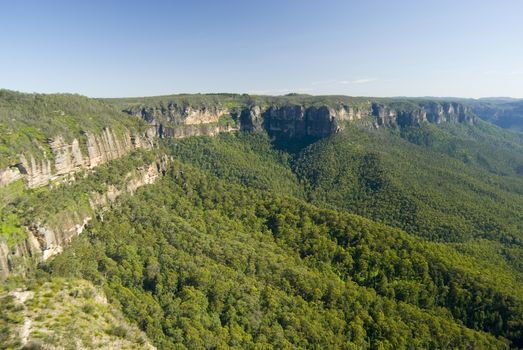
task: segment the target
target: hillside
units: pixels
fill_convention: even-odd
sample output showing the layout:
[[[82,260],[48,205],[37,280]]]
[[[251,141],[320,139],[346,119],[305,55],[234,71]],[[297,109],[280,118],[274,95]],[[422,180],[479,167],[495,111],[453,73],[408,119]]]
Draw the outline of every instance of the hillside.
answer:
[[[473,112],[485,120],[490,122],[503,128],[513,129],[519,131],[523,131],[523,100],[519,99],[506,99],[486,98],[477,100],[472,103],[471,104]]]
[[[106,297],[89,283],[85,281],[55,279],[41,284],[32,284],[23,288],[18,285],[17,289],[9,290],[9,286],[0,290],[0,327],[1,331],[0,340],[1,349],[8,348],[53,349],[73,348],[92,349],[108,348],[119,349],[155,349],[147,340],[144,334],[133,325],[128,324],[121,313],[111,305],[107,303]]]
[[[30,291],[36,300],[49,301],[44,307],[31,304],[32,323],[41,329],[25,339],[54,346],[67,342],[92,341],[86,347],[137,346],[150,343],[159,348],[329,348],[333,349],[464,348],[523,348],[523,135],[479,120],[468,104],[454,100],[357,98],[342,96],[177,95],[146,98],[96,100],[74,95],[28,95],[2,90],[0,98],[3,113],[1,137],[5,152],[0,189],[0,277],[5,285],[2,297],[9,312],[1,320],[5,334],[0,349],[21,344],[15,332],[28,311],[14,304],[13,292]],[[89,289],[107,297],[108,304],[86,306],[68,291],[72,288]],[[67,341],[63,331],[70,324],[83,330]],[[9,139],[16,129],[20,134],[20,144]],[[79,313],[70,320],[65,309]]]

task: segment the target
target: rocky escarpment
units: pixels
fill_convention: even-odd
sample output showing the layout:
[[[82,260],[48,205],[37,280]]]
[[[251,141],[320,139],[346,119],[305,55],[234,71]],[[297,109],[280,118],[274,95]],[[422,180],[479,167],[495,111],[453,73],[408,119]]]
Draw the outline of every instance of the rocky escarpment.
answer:
[[[219,116],[229,113],[229,109],[216,106],[206,107],[183,106],[174,103],[170,103],[165,107],[157,107],[143,106],[137,109],[130,109],[126,110],[128,113],[140,116],[143,119],[152,124],[157,124],[163,122],[169,122],[175,124],[192,125],[196,124],[218,122]]]
[[[124,111],[134,116],[138,116],[149,122],[155,130],[158,137],[172,137],[177,138],[191,136],[212,136],[220,132],[227,132],[239,130],[248,131],[256,131],[265,130],[272,135],[288,137],[324,137],[337,131],[343,126],[341,122],[361,119],[364,115],[369,114],[370,109],[361,109],[343,105],[336,108],[327,106],[279,105],[253,106],[227,108],[215,107],[180,107],[175,104],[168,104],[168,107],[160,107],[142,106],[125,109]]]
[[[181,107],[174,103],[166,103],[167,107],[143,105],[134,106],[125,110],[129,114],[140,117],[150,123],[159,137],[179,137],[207,135],[211,136],[217,133],[237,130],[252,131],[267,131],[270,135],[289,138],[310,137],[321,138],[341,130],[347,122],[365,119],[375,127],[395,127],[418,126],[424,123],[474,123],[474,117],[466,105],[455,102],[396,100],[365,100],[354,104],[344,103],[323,103],[316,101],[310,105],[294,103],[271,103],[259,104],[253,103],[243,106],[236,105],[230,108],[220,107]],[[232,121],[226,124],[222,122],[224,119]]]
[[[80,205],[74,208],[66,208],[46,218],[37,218],[27,227],[25,240],[9,245],[7,241],[0,238],[0,280],[12,273],[23,273],[25,269],[30,268],[36,262],[43,261],[63,251],[64,247],[76,236],[80,234],[94,217],[102,217],[105,210],[123,194],[132,194],[140,187],[153,183],[159,178],[164,175],[168,167],[170,160],[166,155],[151,163],[137,168],[123,176],[123,184],[119,186],[108,185],[103,193],[93,191],[88,194],[89,198],[87,207]]]
[[[376,126],[395,127],[418,126],[424,123],[434,123],[438,124],[452,122],[474,124],[474,118],[470,111],[469,107],[460,103],[452,102],[443,102],[441,103],[433,102],[423,103],[413,105],[405,105],[405,103],[386,104],[376,103],[372,103],[372,115],[375,119]]]
[[[23,154],[19,155],[20,162],[0,170],[0,188],[22,178],[28,188],[36,188],[60,180],[67,180],[73,177],[75,173],[83,169],[90,169],[122,156],[135,149],[152,147],[152,140],[150,135],[141,135],[125,130],[120,133],[116,133],[110,129],[105,128],[100,134],[85,133],[81,142],[76,138],[67,143],[60,135],[48,140],[47,145],[41,145],[42,151],[36,158],[34,154]],[[47,152],[44,146],[48,146],[51,152]]]
[[[361,111],[356,111],[352,108],[347,106],[342,106],[338,108],[334,108],[326,106],[314,107],[306,107],[299,105],[292,106],[271,106],[264,110],[258,106],[254,106],[247,109],[242,110],[239,117],[241,129],[249,131],[258,130],[265,130],[270,134],[292,138],[293,137],[324,137],[337,131],[343,126],[340,122],[360,119],[362,115]]]
[[[219,125],[220,119],[223,116],[229,115],[231,111],[227,108],[215,107],[202,107],[184,106],[171,103],[166,106],[156,107],[144,106],[137,108],[126,109],[124,112],[143,119],[151,125],[156,137],[162,138],[167,137],[179,138],[191,136],[212,136],[220,132],[227,132],[237,129],[232,125]]]

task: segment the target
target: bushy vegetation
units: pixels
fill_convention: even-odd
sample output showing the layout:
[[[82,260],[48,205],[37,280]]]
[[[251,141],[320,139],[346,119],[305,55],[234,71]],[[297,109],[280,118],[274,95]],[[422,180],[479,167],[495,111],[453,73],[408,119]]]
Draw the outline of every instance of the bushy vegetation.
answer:
[[[59,135],[67,141],[72,141],[73,137],[83,141],[84,132],[99,133],[105,128],[109,128],[118,134],[125,128],[135,130],[140,130],[146,126],[139,118],[132,118],[101,101],[94,100],[83,96],[70,94],[26,94],[0,89],[0,168],[18,163],[18,156],[23,153],[30,153],[36,157],[42,157],[44,153],[50,158],[52,155],[47,144],[48,139]]]
[[[40,278],[33,280],[28,283],[18,283],[16,289],[11,290],[7,287],[0,288],[0,349],[46,349],[53,348],[74,349],[80,347],[84,349],[116,348],[121,349],[143,349],[152,347],[146,341],[145,335],[134,326],[128,324],[120,312],[105,302],[105,297],[88,282],[79,280],[51,279],[47,281]]]
[[[295,171],[308,186],[310,199],[316,203],[327,203],[406,230],[411,233],[426,237],[432,240],[451,241],[461,241],[480,237],[520,246],[523,242],[521,234],[523,227],[523,178],[515,171],[523,161],[521,154],[522,144],[516,140],[506,147],[486,142],[490,139],[477,139],[454,136],[443,127],[428,127],[401,131],[404,140],[388,130],[370,131],[355,127],[312,145],[301,153],[295,162]],[[480,128],[475,126],[460,133]]]
[[[81,322],[38,311],[38,322],[51,325],[63,337],[69,324],[88,326],[84,321],[96,323],[100,339],[132,340],[132,344],[146,341],[123,322],[107,323],[93,297],[73,287],[82,278],[104,290],[111,304],[148,335],[158,348],[236,348],[399,349],[496,348],[523,347],[523,136],[477,121],[474,126],[458,124],[371,130],[366,122],[349,124],[344,131],[310,144],[287,140],[273,140],[265,133],[241,133],[176,140],[163,139],[157,151],[139,151],[78,176],[75,183],[33,190],[24,189],[20,181],[0,190],[0,231],[13,244],[24,237],[23,227],[38,222],[56,226],[70,215],[89,213],[93,220],[62,254],[42,264],[36,272],[39,301],[74,300],[74,311],[83,316]],[[370,100],[337,96],[292,95],[280,97],[237,95],[182,95],[137,99],[104,100],[83,105],[84,97],[24,95],[1,91],[0,100],[12,111],[14,106],[28,106],[11,123],[0,117],[0,133],[6,146],[17,123],[37,126],[25,136],[41,141],[55,132],[37,123],[65,123],[59,117],[71,115],[75,125],[64,126],[71,137],[81,131],[77,124],[90,115],[107,114],[109,120],[86,123],[88,129],[133,120],[114,110],[144,103],[164,108],[171,104],[236,108],[253,104],[352,105],[368,106]],[[157,158],[162,153],[175,158],[164,178],[153,185],[141,188],[134,196],[121,196],[118,204],[97,217],[89,201],[110,187],[124,188],[127,174]],[[23,322],[12,294],[3,295],[0,325],[4,331]],[[385,101],[406,110],[426,101],[397,99]],[[56,102],[59,119],[41,112],[33,122],[31,109],[54,111]],[[0,340],[20,346],[15,337],[1,335]],[[37,340],[50,336],[48,331],[31,335]],[[11,149],[28,145],[23,136]],[[231,116],[222,117],[221,126],[234,121]],[[25,283],[13,278],[14,289]]]
[[[291,347],[344,348],[458,347],[474,346],[497,347],[506,346],[486,334],[459,326],[449,312],[439,308],[460,295],[468,295],[459,272],[438,271],[437,264],[444,264],[437,257],[427,258],[421,245],[400,232],[355,216],[319,209],[296,199],[275,195],[210,177],[182,164],[175,164],[169,177],[158,184],[147,188],[114,211],[77,240],[70,249],[52,262],[50,269],[56,274],[86,278],[103,285],[110,298],[119,304],[130,319],[138,323],[160,347],[167,349],[181,343],[189,348],[207,348],[229,346],[248,348],[256,346]],[[472,317],[480,329],[487,328],[492,320]],[[519,305],[512,300],[503,302],[499,313]],[[500,317],[493,308],[485,312],[495,321]],[[456,283],[444,290],[446,278]],[[498,331],[508,336],[513,330],[502,329]],[[482,295],[478,286],[476,295]],[[468,307],[457,301],[461,308]],[[510,319],[518,320],[515,313]],[[494,307],[487,302],[484,307]]]
[[[480,226],[441,234],[439,226],[452,221],[453,211],[444,211],[445,205],[464,206],[464,210],[481,217],[485,191],[473,191],[489,184],[489,190],[512,199],[515,206],[521,198],[508,190],[520,180],[512,175],[505,184],[502,177],[475,164],[463,162],[432,147],[415,145],[394,134],[355,129],[312,145],[296,156],[274,150],[266,134],[222,135],[216,138],[194,138],[171,142],[165,146],[177,159],[170,173],[159,183],[142,190],[95,224],[47,268],[54,274],[86,278],[104,286],[109,297],[163,349],[183,345],[189,348],[236,347],[373,348],[427,348],[506,347],[505,337],[515,346],[522,346],[523,292],[521,286],[521,250],[515,240],[507,242],[506,237],[517,237],[517,231],[493,232]],[[510,208],[498,207],[492,220],[511,219],[518,223],[517,213]],[[453,189],[461,188],[460,196],[450,197],[434,187],[439,181]],[[437,159],[436,154],[443,160],[427,168],[422,158]],[[349,210],[399,228],[395,228],[352,214]],[[426,211],[419,211],[421,194],[428,205]],[[493,180],[479,179],[472,174],[478,171]],[[412,205],[416,210],[410,222],[407,215]],[[443,164],[442,173],[430,173]],[[428,229],[421,229],[422,223],[433,223]],[[390,153],[390,160],[382,155],[385,150]],[[464,193],[476,204],[469,205]],[[366,148],[374,138],[374,149]],[[432,218],[436,212],[442,221]]]

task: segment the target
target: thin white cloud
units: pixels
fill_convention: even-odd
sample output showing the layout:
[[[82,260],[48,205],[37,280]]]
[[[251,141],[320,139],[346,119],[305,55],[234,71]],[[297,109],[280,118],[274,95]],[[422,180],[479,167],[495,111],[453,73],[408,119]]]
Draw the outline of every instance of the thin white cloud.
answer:
[[[373,82],[377,80],[378,79],[372,78],[362,78],[364,79],[348,80],[339,81],[340,84],[363,84]]]
[[[371,78],[359,78],[361,79],[347,80],[335,80],[335,79],[320,81],[316,81],[311,83],[312,86],[317,86],[321,85],[326,86],[331,86],[340,84],[344,85],[353,84],[363,84],[373,82],[378,80],[379,79]]]
[[[483,72],[483,74],[488,75],[497,75],[506,76],[523,75],[523,69],[517,69],[510,71],[492,70],[488,70]]]
[[[337,81],[333,79],[329,80],[317,81],[311,83],[311,85],[315,86],[318,85],[328,85],[336,83]]]
[[[292,89],[288,88],[284,89],[268,90],[256,90],[248,91],[249,94],[258,95],[281,95],[291,93],[303,93],[312,92],[315,90],[314,89],[306,87],[303,87],[299,88]]]
[[[339,85],[364,84],[374,82],[379,79],[373,78],[359,78],[361,79],[347,80],[335,80],[335,79],[319,81],[311,82],[308,87],[287,88],[268,90],[252,90],[248,92],[252,94],[263,95],[281,95],[291,93],[312,93],[324,91],[329,88],[334,88]]]
[[[373,83],[371,82],[378,80],[373,78],[372,78],[369,78],[365,79],[358,79],[351,81],[351,84],[362,84]]]

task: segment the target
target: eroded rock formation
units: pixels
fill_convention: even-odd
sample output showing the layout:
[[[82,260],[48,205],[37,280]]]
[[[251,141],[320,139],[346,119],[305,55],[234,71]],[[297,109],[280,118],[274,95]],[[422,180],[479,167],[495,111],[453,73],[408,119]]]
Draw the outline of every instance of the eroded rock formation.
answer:
[[[75,173],[83,169],[90,169],[127,154],[137,148],[152,148],[152,139],[146,135],[134,134],[127,130],[117,133],[109,129],[104,129],[102,133],[97,135],[89,133],[84,133],[84,140],[80,141],[75,138],[71,142],[67,142],[60,136],[48,140],[48,145],[51,152],[49,156],[44,150],[38,157],[30,153],[20,155],[20,163],[11,166],[0,170],[0,186],[4,186],[22,178],[28,188],[36,188],[60,180],[67,180],[73,177]]]
[[[132,194],[141,187],[153,183],[163,176],[167,170],[170,160],[167,156],[163,156],[154,162],[135,169],[124,176],[124,185],[118,187],[111,185],[107,186],[106,191],[102,194],[95,192],[89,193],[89,208],[68,208],[54,214],[52,218],[48,218],[44,221],[37,220],[27,228],[27,238],[21,242],[9,246],[5,240],[0,240],[0,280],[15,272],[22,273],[28,267],[39,261],[43,261],[63,251],[64,247],[76,236],[81,233],[93,218],[100,215],[124,193]]]
[[[126,130],[118,133],[106,128],[99,134],[87,133],[69,142],[58,136],[48,140],[47,145],[43,145],[41,154],[36,155],[29,153],[20,155],[20,162],[0,170],[0,188],[22,178],[27,188],[34,188],[56,182],[70,182],[79,171],[92,168],[123,156],[138,148],[152,148],[155,137],[181,138],[191,136],[212,136],[222,132],[229,132],[237,130],[252,131],[266,131],[272,136],[286,138],[312,137],[321,138],[339,131],[349,122],[366,118],[373,127],[395,127],[416,126],[425,123],[439,123],[452,122],[473,124],[474,118],[467,106],[454,102],[376,102],[368,101],[355,106],[340,103],[335,107],[324,104],[305,105],[297,104],[284,104],[252,105],[235,108],[182,106],[170,104],[165,107],[138,106],[125,111],[130,114],[145,119],[151,127],[144,135]],[[0,278],[17,269],[24,270],[29,261],[41,261],[61,252],[71,239],[82,232],[87,224],[124,193],[132,193],[142,186],[153,182],[165,172],[168,160],[164,158],[153,163],[137,169],[126,175],[123,187],[107,186],[105,194],[89,193],[89,208],[68,209],[56,214],[54,219],[46,222],[35,221],[27,230],[27,240],[9,247],[6,241],[0,241]]]
[[[372,115],[375,119],[376,126],[397,127],[414,126],[418,126],[424,123],[436,123],[453,122],[473,124],[474,120],[473,116],[470,112],[469,107],[460,103],[452,102],[444,102],[440,103],[434,102],[428,102],[406,108],[401,105],[395,104],[388,104],[372,103]]]
[[[288,138],[299,137],[324,137],[336,132],[343,128],[346,122],[358,120],[367,117],[375,127],[394,127],[417,126],[423,123],[441,123],[446,122],[473,123],[473,116],[467,106],[456,102],[415,102],[405,101],[393,102],[389,101],[381,103],[370,101],[353,106],[342,104],[335,107],[325,104],[316,104],[309,106],[298,104],[251,105],[242,107],[227,108],[217,107],[180,107],[175,104],[170,104],[166,107],[138,106],[124,110],[129,114],[140,117],[150,123],[159,137],[181,137],[206,135],[211,136],[219,132],[236,130],[251,131],[266,131],[271,135]],[[234,125],[223,126],[217,123],[225,116],[229,116],[234,121]]]

